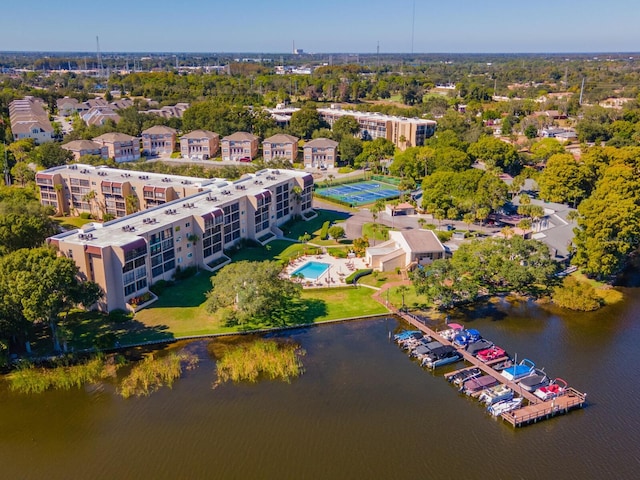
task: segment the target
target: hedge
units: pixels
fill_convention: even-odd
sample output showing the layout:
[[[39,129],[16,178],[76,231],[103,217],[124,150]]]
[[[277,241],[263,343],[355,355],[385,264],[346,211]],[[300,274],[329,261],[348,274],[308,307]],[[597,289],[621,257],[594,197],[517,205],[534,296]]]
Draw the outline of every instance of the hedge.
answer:
[[[323,240],[327,239],[328,237],[328,232],[330,225],[330,220],[329,222],[328,220],[323,223],[320,235],[320,239]]]
[[[361,269],[356,271],[350,275],[345,279],[345,283],[350,284],[355,284],[362,277],[371,274],[373,271],[373,269]]]

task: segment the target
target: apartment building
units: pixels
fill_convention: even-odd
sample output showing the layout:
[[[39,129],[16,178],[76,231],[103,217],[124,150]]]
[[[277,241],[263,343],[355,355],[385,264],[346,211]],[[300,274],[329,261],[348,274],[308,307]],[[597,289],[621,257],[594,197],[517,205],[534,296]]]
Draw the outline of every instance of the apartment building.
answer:
[[[332,127],[336,120],[344,116],[350,116],[356,118],[360,127],[359,136],[364,140],[372,140],[378,138],[385,138],[393,143],[402,150],[408,147],[423,146],[426,139],[434,135],[437,123],[435,121],[417,118],[400,117],[368,112],[361,112],[336,108],[320,108],[317,113]]]
[[[32,138],[36,144],[40,144],[53,141],[54,137],[54,130],[47,113],[44,109],[44,101],[38,98],[27,96],[22,99],[12,101],[9,105],[10,122],[14,141],[27,138]]]
[[[277,158],[285,159],[293,163],[297,159],[298,153],[298,143],[299,139],[297,137],[285,134],[277,134],[268,138],[263,141],[263,157],[266,162]]]
[[[53,206],[59,215],[77,215],[88,212],[96,218],[104,218],[105,214],[117,217],[122,217],[130,213],[151,208],[198,193],[217,179],[210,179],[122,170],[99,166],[72,164],[52,168],[36,174],[36,183],[40,190],[40,200],[43,206]]]
[[[93,141],[107,148],[109,158],[113,158],[117,163],[136,160],[140,158],[140,139],[126,134],[115,132],[107,133],[93,139]]]
[[[180,150],[182,158],[203,159],[213,158],[218,153],[220,146],[219,135],[213,132],[204,130],[196,130],[182,136],[180,140]]]
[[[95,155],[100,156],[105,159],[109,158],[108,148],[96,142],[89,140],[76,140],[60,146],[65,149],[73,153],[75,160],[79,160],[83,155]]]
[[[256,157],[258,150],[258,137],[248,132],[237,132],[229,136],[223,138],[221,142],[222,156],[222,160],[232,160],[236,161],[251,160]]]
[[[111,120],[117,124],[121,118],[111,106],[108,105],[104,106],[93,106],[80,116],[88,126],[102,126],[109,120]]]
[[[198,193],[169,203],[102,224],[89,224],[80,229],[62,233],[49,238],[48,243],[57,247],[61,254],[73,259],[86,279],[97,283],[105,290],[105,296],[97,307],[104,311],[135,308],[135,299],[149,293],[149,287],[160,280],[172,278],[177,268],[196,266],[210,271],[226,258],[224,251],[244,239],[259,239],[273,233],[277,226],[311,209],[313,177],[305,172],[270,170],[265,169],[233,182],[217,179]],[[293,193],[296,186],[302,189],[301,196]],[[132,179],[138,172],[129,172]]]
[[[141,132],[142,142],[142,147],[144,155],[170,155],[175,150],[177,131],[169,126],[157,125],[145,130]]]
[[[337,154],[338,142],[324,138],[320,138],[309,141],[304,145],[303,150],[304,164],[305,168],[318,168],[323,169],[334,168],[337,158]]]
[[[67,96],[61,99],[57,99],[56,103],[57,105],[58,114],[62,116],[69,116],[79,111],[80,107],[80,103],[77,99]]]

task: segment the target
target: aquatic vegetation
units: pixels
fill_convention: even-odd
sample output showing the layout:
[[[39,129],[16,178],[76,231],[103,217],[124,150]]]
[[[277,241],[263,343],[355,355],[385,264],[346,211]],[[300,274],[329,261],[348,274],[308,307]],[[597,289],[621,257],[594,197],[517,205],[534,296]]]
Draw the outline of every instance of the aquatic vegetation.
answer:
[[[302,374],[304,370],[300,359],[305,353],[299,346],[288,343],[283,344],[269,340],[265,341],[261,340],[250,343],[231,347],[217,363],[218,377],[218,383],[230,381],[237,382],[243,381],[256,382],[261,376],[273,380],[278,379],[288,382]]]
[[[156,391],[163,386],[167,386],[171,388],[175,380],[181,376],[183,368],[190,369],[195,368],[199,360],[195,355],[185,352],[180,352],[161,357],[156,357],[152,354],[133,367],[129,375],[123,379],[118,390],[119,394],[124,398],[128,398],[132,396],[147,396]]]
[[[7,376],[11,390],[23,393],[41,393],[49,389],[59,389],[68,390],[74,387],[80,387],[87,383],[95,383],[103,379],[114,376],[117,370],[124,362],[122,357],[112,355],[106,356],[100,355],[79,364],[69,364],[69,359],[59,360],[60,364],[52,368],[38,367],[29,363],[25,363],[14,372]]]

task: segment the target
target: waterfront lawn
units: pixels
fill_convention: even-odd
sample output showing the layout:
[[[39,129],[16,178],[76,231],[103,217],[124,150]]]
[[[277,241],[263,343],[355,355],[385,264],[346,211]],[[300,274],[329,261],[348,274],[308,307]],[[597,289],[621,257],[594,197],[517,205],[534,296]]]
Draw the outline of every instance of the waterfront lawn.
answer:
[[[624,296],[620,291],[613,288],[608,284],[592,279],[590,279],[585,275],[579,271],[577,271],[571,274],[577,281],[591,284],[595,289],[596,294],[601,298],[605,305],[610,305],[622,301]]]
[[[409,285],[409,290],[405,292],[404,298],[405,302],[405,307],[412,309],[412,308],[425,309],[431,307],[431,305],[427,303],[425,298],[416,294],[415,289],[412,285]],[[402,308],[402,296],[398,291],[398,286],[388,289],[389,294],[388,297],[390,304],[397,308]],[[387,297],[386,292],[381,297],[386,300]]]
[[[390,283],[397,282],[403,280],[403,273],[397,274],[395,272],[378,272],[374,270],[372,274],[361,277],[358,281],[359,284],[369,285],[370,286],[379,288],[386,283]]]

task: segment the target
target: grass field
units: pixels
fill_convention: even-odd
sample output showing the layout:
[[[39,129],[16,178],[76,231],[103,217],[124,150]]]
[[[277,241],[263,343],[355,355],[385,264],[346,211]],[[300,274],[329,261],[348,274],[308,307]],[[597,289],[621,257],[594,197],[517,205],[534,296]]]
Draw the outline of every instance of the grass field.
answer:
[[[86,224],[95,221],[92,219],[84,219],[79,217],[73,216],[67,217],[51,217],[55,222],[59,224],[62,228],[66,230],[70,230],[80,228]]]
[[[282,227],[281,228],[285,236],[296,240],[306,233],[312,235],[311,243],[315,243],[319,238],[319,233],[325,220],[333,223],[346,220],[350,214],[346,213],[328,210],[318,209],[316,211],[318,216],[308,221],[296,221]]]

